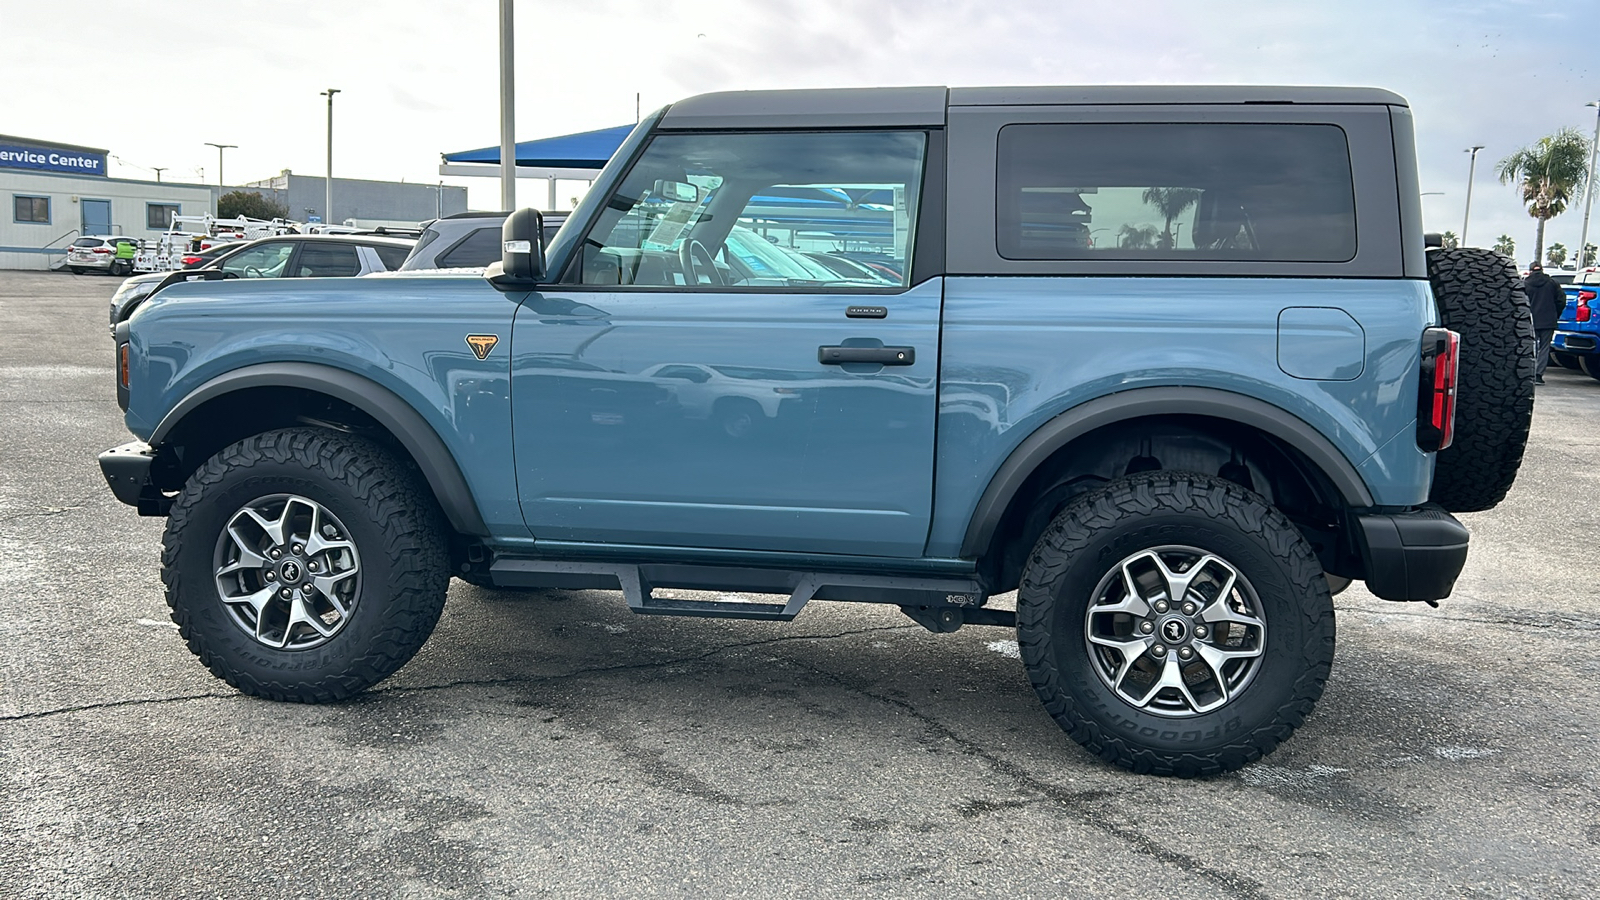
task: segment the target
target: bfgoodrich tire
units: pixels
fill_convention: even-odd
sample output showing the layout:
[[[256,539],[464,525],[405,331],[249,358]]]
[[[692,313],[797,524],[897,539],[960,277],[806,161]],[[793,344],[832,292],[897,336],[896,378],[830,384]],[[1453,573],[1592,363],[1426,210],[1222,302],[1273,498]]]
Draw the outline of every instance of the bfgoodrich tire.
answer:
[[[228,446],[201,466],[188,481],[173,506],[163,541],[162,572],[173,617],[189,647],[215,675],[247,694],[285,701],[318,702],[348,698],[398,670],[422,645],[439,619],[448,583],[442,516],[411,474],[374,442],[314,427],[267,432]]]
[[[1236,769],[1270,752],[1300,725],[1323,691],[1334,653],[1334,611],[1321,566],[1294,526],[1260,496],[1223,480],[1183,472],[1150,472],[1117,481],[1080,499],[1059,514],[1035,546],[1024,570],[1017,601],[1019,645],[1032,684],[1050,714],[1071,737],[1102,759],[1139,772],[1194,777]]]
[[[1503,499],[1515,480],[1528,439],[1533,405],[1536,342],[1527,298],[1515,264],[1505,256],[1478,247],[1428,252],[1428,273],[1444,325],[1462,335],[1459,362],[1455,436],[1451,446],[1438,453],[1430,499],[1452,512],[1472,512],[1491,509]]]

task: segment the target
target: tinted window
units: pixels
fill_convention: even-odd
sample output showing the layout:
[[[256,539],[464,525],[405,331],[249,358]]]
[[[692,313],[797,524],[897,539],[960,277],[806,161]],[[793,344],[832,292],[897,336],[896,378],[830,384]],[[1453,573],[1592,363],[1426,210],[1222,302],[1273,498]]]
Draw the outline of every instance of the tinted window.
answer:
[[[376,251],[386,270],[391,271],[398,270],[408,256],[409,248],[385,245],[378,245],[371,248]]]
[[[884,288],[884,282],[830,269],[806,254],[816,252],[850,252],[883,259],[896,284],[906,284],[926,136],[919,132],[845,132],[841,133],[677,134],[657,136],[612,196],[586,240],[578,279],[584,283],[665,286],[706,285],[756,288],[791,287]]]
[[[443,268],[466,267],[480,268],[501,259],[501,240],[502,228],[498,223],[490,227],[485,227],[474,230],[444,253],[439,256],[437,265]]]
[[[80,247],[96,247],[103,246],[106,242],[101,238],[83,237],[74,240],[71,246]]]
[[[166,230],[172,222],[172,216],[181,213],[181,205],[173,204],[167,204],[147,203],[147,227],[151,229]]]
[[[361,268],[355,245],[309,242],[302,243],[299,256],[295,264],[295,276],[300,277],[347,277],[359,275]]]
[[[221,270],[236,277],[249,278],[275,278],[284,276],[284,269],[293,250],[293,244],[286,241],[278,241],[255,246],[243,250],[223,261],[220,265]]]
[[[50,223],[49,202],[49,197],[35,197],[14,195],[14,221],[21,223],[37,223],[46,224]]]
[[[1353,183],[1345,132],[1333,125],[1226,124],[1081,124],[1077,125],[1011,125],[1000,130],[997,167],[997,250],[1008,259],[1211,259],[1267,261],[1344,262],[1355,256],[1356,238]]]

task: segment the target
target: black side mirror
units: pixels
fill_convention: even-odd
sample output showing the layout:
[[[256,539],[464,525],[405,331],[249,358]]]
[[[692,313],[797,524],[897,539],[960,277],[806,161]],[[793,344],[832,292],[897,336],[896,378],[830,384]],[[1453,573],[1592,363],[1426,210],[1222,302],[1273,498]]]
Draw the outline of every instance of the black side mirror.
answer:
[[[512,212],[502,226],[502,256],[500,261],[489,265],[484,276],[498,289],[503,291],[531,289],[546,279],[546,266],[542,239],[543,223],[539,210],[524,208]]]

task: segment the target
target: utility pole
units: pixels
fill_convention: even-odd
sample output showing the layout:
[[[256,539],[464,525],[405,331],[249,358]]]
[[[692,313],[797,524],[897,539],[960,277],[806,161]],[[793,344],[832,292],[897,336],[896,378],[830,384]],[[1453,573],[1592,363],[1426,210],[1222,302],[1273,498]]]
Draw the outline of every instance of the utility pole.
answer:
[[[161,183],[161,173],[171,167],[152,167],[152,168],[156,175],[156,179],[158,183]]]
[[[209,142],[205,142],[208,146],[212,146],[218,148],[219,165],[218,169],[219,179],[218,203],[220,207],[220,199],[223,189],[224,184],[223,175],[223,157],[225,149],[229,149],[236,148],[236,145],[231,145]],[[219,207],[216,214],[220,215],[220,209]]]
[[[1591,209],[1593,204],[1595,189],[1594,181],[1596,168],[1596,153],[1600,146],[1600,101],[1591,101],[1584,106],[1597,108],[1597,120],[1595,137],[1591,144],[1591,158],[1586,185],[1585,211],[1578,251],[1578,260],[1576,268],[1581,268],[1595,264],[1595,260],[1586,259]]]
[[[327,150],[325,194],[325,204],[322,216],[324,225],[331,224],[332,217],[331,200],[333,175],[332,171],[333,157],[333,105],[334,95],[340,92],[340,89],[330,88],[320,94],[327,97]]]
[[[1463,151],[1470,153],[1469,174],[1467,187],[1463,227],[1459,241],[1458,246],[1467,248],[1467,231],[1470,218],[1470,207],[1473,182],[1475,174],[1475,163],[1478,152],[1484,149],[1484,145],[1475,145]]]
[[[516,208],[516,161],[514,115],[514,87],[513,0],[499,0],[500,107],[500,122],[501,208],[513,212]]]

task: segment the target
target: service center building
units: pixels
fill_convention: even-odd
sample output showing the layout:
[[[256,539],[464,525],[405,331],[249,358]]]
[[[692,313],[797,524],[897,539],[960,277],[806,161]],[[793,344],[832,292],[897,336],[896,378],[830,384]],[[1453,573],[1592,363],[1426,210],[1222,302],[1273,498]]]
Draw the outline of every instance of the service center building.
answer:
[[[36,140],[0,134],[0,199],[8,205],[0,217],[0,269],[47,269],[63,260],[66,247],[80,236],[124,235],[151,239],[167,228],[172,214],[199,215],[214,210],[216,191],[211,186],[111,178],[107,176],[107,150]]]

